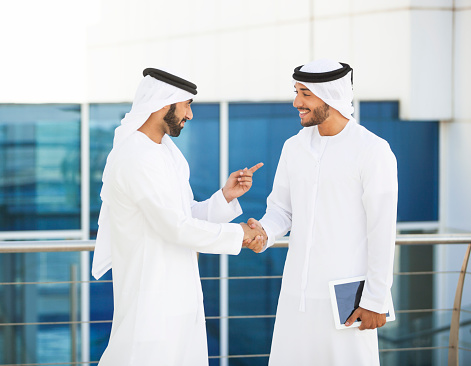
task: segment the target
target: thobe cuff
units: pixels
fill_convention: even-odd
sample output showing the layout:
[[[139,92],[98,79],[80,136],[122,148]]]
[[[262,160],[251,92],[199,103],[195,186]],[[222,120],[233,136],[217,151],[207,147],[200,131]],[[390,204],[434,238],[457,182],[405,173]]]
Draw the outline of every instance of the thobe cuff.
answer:
[[[362,297],[359,305],[361,308],[381,314],[383,314],[387,312],[388,311],[387,306],[387,302],[385,301],[382,303],[363,297]]]
[[[215,207],[217,207],[217,213],[219,222],[229,222],[239,216],[243,213],[242,209],[237,198],[234,199],[228,203],[222,192],[222,188],[215,193],[213,195],[210,199]]]
[[[274,233],[277,230],[274,230],[274,226],[275,224],[270,220],[265,217],[264,217],[259,221],[266,233],[268,238],[267,242],[264,247],[262,251],[262,252],[266,250],[267,248],[272,246],[275,243],[276,237]]]

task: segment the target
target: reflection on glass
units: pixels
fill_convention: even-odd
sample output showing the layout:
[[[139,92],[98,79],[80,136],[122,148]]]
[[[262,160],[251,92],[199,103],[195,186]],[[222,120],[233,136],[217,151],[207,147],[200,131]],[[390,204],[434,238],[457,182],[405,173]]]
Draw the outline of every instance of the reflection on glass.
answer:
[[[80,319],[80,292],[78,283],[69,283],[73,279],[80,279],[80,253],[74,253],[44,253],[4,254],[0,255],[0,282],[4,283],[0,287],[0,322],[4,324],[20,323],[18,325],[8,325],[0,327],[0,364],[49,363],[69,362],[73,361],[72,350],[72,342],[75,338],[76,353],[79,359],[80,340],[79,327],[75,327],[68,324],[59,324],[74,319]],[[34,323],[27,325],[22,325],[22,323]],[[26,284],[17,284],[21,282]]]
[[[102,175],[105,165],[107,157],[112,148],[115,128],[119,126],[126,113],[130,111],[131,107],[131,103],[121,103],[119,104],[91,104],[89,116],[90,142],[90,237],[95,239],[98,226],[98,216],[101,205],[100,193],[102,185]]]
[[[439,163],[439,121],[407,121],[399,119],[399,103],[391,101],[387,102],[360,102],[361,124],[374,133],[388,141],[396,157],[398,166],[399,195],[398,206],[398,222],[438,221]]]
[[[265,212],[267,197],[271,191],[275,172],[284,142],[299,131],[301,127],[297,112],[291,103],[230,103],[229,108],[229,163],[230,171],[252,166],[259,162],[266,164],[255,173],[253,186],[250,191],[239,199],[244,212],[242,216],[237,218],[236,222],[246,221],[250,217],[260,219]],[[261,279],[259,280],[233,280],[229,282],[229,315],[274,315],[282,279]],[[234,320],[229,323],[231,354],[269,354],[274,321],[274,318]],[[241,255],[229,257],[229,268],[230,276],[281,276],[286,255],[286,249],[273,249],[260,254],[255,254],[249,250],[242,250]],[[249,358],[240,361],[240,365],[267,365],[266,358]],[[250,329],[250,341],[244,342],[248,329]]]
[[[0,231],[78,229],[80,225],[80,105],[0,105]]]

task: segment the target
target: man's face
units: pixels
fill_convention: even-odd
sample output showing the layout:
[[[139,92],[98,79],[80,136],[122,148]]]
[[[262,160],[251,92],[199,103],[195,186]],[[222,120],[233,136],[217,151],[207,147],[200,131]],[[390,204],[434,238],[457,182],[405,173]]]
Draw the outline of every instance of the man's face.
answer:
[[[318,125],[324,122],[329,116],[329,106],[319,98],[312,93],[306,86],[296,81],[295,90],[296,96],[293,103],[293,106],[298,109],[301,122],[302,127],[308,127]]]
[[[168,134],[173,137],[179,137],[180,133],[183,128],[186,121],[192,119],[193,115],[191,108],[192,99],[182,102],[175,103],[170,106],[170,108],[164,117],[164,121],[165,121],[168,127]]]

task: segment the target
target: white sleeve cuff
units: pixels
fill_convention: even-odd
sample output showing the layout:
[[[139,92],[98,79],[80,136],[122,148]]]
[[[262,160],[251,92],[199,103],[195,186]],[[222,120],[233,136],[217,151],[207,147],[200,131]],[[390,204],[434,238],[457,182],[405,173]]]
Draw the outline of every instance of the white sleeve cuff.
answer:
[[[209,200],[209,207],[208,218],[210,222],[218,222],[222,223],[231,221],[242,214],[243,212],[238,200],[234,199],[228,203],[225,198],[222,192],[222,189],[219,189]]]

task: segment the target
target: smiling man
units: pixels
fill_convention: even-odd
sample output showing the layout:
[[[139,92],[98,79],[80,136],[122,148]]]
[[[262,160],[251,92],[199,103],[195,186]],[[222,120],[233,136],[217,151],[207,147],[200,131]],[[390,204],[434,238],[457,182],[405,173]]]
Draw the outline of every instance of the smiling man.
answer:
[[[267,247],[290,230],[289,247],[285,264],[269,362],[269,366],[284,366],[288,365],[379,366],[379,357],[376,328],[384,325],[392,278],[394,247],[396,232],[397,176],[396,160],[387,142],[360,126],[352,116],[353,112],[352,70],[349,65],[323,59],[296,68],[293,75],[296,96],[292,105],[298,110],[303,130],[285,142],[277,169],[272,191],[267,200],[267,210],[260,222],[250,218],[248,225],[265,229],[268,236]],[[359,308],[347,320],[347,327],[358,317],[362,320],[360,328],[335,329],[329,293],[329,281],[349,278],[357,276],[367,276]]]
[[[197,252],[212,253],[239,254],[243,243],[258,253],[262,247],[262,231],[249,228],[246,224],[233,224],[227,223],[242,213],[237,199],[251,188],[253,173],[264,164],[232,173],[224,187],[203,203],[194,201],[189,181],[189,165],[169,136],[178,136],[187,121],[192,119],[191,101],[196,92],[196,85],[175,75],[159,69],[146,69],[131,109],[115,132],[113,148],[108,157],[103,175],[102,204],[92,270],[93,276],[98,279],[112,267],[113,275],[114,315],[109,343],[100,361],[99,366],[208,366],[208,357],[203,300],[197,260]]]

